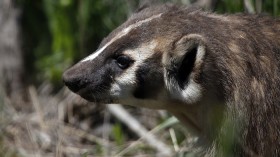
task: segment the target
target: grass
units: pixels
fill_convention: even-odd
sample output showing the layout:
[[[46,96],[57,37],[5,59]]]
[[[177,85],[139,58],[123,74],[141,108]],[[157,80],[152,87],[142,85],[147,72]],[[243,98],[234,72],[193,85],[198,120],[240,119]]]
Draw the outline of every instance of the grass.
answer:
[[[59,157],[64,156],[102,156],[106,157],[115,156],[140,156],[145,154],[147,156],[154,156],[158,154],[158,150],[151,146],[144,138],[139,136],[118,118],[109,112],[109,117],[105,120],[107,110],[102,106],[87,102],[64,88],[56,93],[47,90],[49,85],[45,84],[37,88],[29,87],[29,96],[30,104],[25,104],[29,106],[29,111],[19,110],[15,110],[12,105],[8,103],[10,101],[2,101],[2,107],[1,112],[2,114],[1,127],[2,138],[0,138],[0,156],[14,157],[29,156],[55,156]],[[179,150],[183,150],[185,144],[188,143],[184,129],[179,125],[177,120],[162,112],[129,107],[127,109],[140,124],[148,130],[147,134],[153,134],[158,141],[164,143],[170,149],[174,151],[174,144],[172,140],[176,139]],[[170,132],[171,126],[175,130],[172,139]]]

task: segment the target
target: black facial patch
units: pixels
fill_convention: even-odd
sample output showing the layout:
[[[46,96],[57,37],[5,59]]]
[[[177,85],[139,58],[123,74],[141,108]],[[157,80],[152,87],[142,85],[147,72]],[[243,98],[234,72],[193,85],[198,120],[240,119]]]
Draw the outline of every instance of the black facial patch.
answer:
[[[69,89],[78,94],[89,101],[102,102],[106,102],[111,99],[108,93],[115,78],[123,73],[124,70],[119,67],[115,59],[110,57],[104,56],[99,56],[100,59],[92,61],[81,62],[69,69],[65,72],[63,78],[65,83],[69,88]]]
[[[161,53],[156,53],[156,54],[152,56],[152,57],[145,60],[142,65],[140,65],[138,70],[136,72],[136,76],[138,87],[137,85],[136,89],[133,94],[136,98],[141,99],[150,99],[155,98],[164,84],[163,75],[163,69],[160,63],[162,55]]]
[[[183,62],[182,60],[181,64],[177,70],[176,77],[178,81],[180,88],[184,89],[185,83],[187,85],[189,76],[192,71],[193,70],[196,58],[197,50],[198,47],[196,46],[189,50],[188,51],[184,57]]]

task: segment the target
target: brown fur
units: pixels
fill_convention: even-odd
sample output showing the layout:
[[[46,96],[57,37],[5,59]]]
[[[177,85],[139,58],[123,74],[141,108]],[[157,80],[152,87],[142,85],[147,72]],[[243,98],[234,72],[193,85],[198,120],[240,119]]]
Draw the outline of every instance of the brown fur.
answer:
[[[236,145],[235,152],[237,156],[280,156],[280,150],[280,72],[280,20],[265,16],[237,14],[238,15],[219,15],[190,10],[173,6],[164,7],[159,10],[165,10],[160,21],[155,20],[145,31],[153,31],[158,30],[159,34],[154,34],[150,37],[158,39],[162,46],[163,52],[167,50],[172,52],[172,47],[168,48],[169,45],[163,43],[170,43],[183,35],[190,34],[199,34],[204,38],[207,48],[207,52],[201,74],[201,84],[204,84],[204,89],[215,88],[214,91],[226,101],[228,115],[230,119],[236,122],[236,129],[241,133],[236,135],[238,140],[234,141]],[[148,9],[144,12],[134,16],[149,16],[158,12],[156,8],[154,12]],[[150,40],[147,36],[146,40]]]

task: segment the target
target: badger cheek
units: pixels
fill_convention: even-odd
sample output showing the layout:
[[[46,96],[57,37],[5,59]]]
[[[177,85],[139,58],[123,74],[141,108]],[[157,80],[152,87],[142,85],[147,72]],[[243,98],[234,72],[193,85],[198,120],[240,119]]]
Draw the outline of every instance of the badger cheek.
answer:
[[[111,85],[110,90],[110,92],[109,92],[111,96],[117,99],[126,99],[131,97],[132,96],[132,92],[134,89],[136,85],[136,79],[135,72],[137,68],[137,66],[135,63],[134,65],[124,71],[120,76],[116,77],[114,81]]]
[[[112,98],[116,100],[126,99],[131,97],[131,94],[134,87],[132,84],[125,84],[116,83],[112,84],[112,85],[109,93]]]

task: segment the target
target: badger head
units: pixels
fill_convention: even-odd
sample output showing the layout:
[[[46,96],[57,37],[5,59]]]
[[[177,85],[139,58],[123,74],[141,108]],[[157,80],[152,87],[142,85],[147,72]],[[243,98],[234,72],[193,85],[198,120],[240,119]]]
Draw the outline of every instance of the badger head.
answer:
[[[82,97],[90,101],[106,103],[118,103],[137,106],[162,109],[173,108],[172,104],[180,103],[188,105],[197,104],[203,95],[203,88],[201,84],[201,68],[203,65],[203,59],[206,52],[206,48],[203,37],[190,29],[196,27],[189,21],[179,15],[193,12],[171,5],[163,5],[157,7],[145,8],[134,14],[122,25],[115,30],[106,38],[102,42],[98,50],[81,61],[66,71],[63,75],[63,80],[68,88]]]

